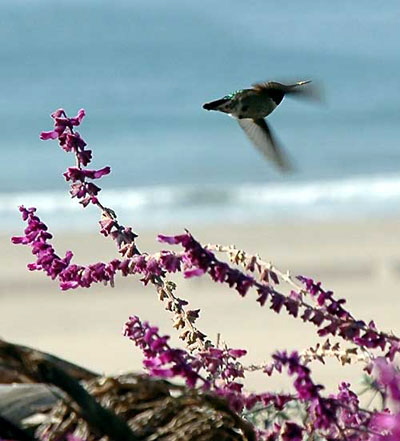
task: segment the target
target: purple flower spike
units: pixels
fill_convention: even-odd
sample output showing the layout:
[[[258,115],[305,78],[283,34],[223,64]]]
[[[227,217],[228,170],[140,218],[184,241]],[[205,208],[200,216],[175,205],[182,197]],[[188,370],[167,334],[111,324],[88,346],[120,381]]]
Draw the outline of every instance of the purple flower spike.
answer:
[[[87,179],[98,179],[110,173],[111,169],[107,166],[97,170],[89,170],[84,168],[92,161],[92,151],[85,148],[87,144],[82,138],[79,133],[74,131],[74,127],[80,125],[85,115],[84,109],[80,109],[75,117],[69,119],[63,109],[57,109],[51,116],[54,121],[54,130],[41,133],[41,139],[45,140],[58,138],[59,144],[64,151],[74,153],[76,158],[77,166],[68,168],[64,174],[65,179],[71,182],[71,188],[70,192],[71,196],[80,199],[79,203],[85,207],[90,204],[94,204],[102,207],[96,195],[100,192],[100,188],[91,183],[86,182]]]

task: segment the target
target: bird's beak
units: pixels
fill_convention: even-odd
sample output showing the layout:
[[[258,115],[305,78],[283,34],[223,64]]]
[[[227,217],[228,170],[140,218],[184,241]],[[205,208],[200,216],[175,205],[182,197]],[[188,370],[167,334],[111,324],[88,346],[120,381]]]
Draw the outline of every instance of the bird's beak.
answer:
[[[209,102],[204,104],[203,107],[206,110],[219,110],[218,108],[219,106],[224,104],[230,100],[227,98],[222,98],[211,102]]]

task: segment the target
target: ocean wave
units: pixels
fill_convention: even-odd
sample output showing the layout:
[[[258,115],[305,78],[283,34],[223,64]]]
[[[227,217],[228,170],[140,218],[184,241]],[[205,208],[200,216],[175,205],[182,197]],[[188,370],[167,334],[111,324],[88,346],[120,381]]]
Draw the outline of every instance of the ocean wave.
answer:
[[[338,180],[259,184],[253,183],[244,183],[240,185],[190,185],[124,188],[102,191],[102,202],[116,211],[122,219],[135,219],[135,223],[139,223],[152,227],[170,224],[181,224],[190,222],[209,223],[229,219],[233,222],[240,222],[252,220],[289,219],[294,215],[306,218],[310,217],[317,218],[358,216],[367,214],[374,216],[398,213],[400,206],[400,175],[391,176],[368,176]],[[43,218],[49,218],[58,225],[74,228],[85,228],[98,217],[98,212],[91,207],[83,215],[75,216],[83,208],[65,192],[48,191],[44,192],[8,193],[0,194],[0,230],[9,229],[15,222],[18,216],[17,205],[36,206]]]

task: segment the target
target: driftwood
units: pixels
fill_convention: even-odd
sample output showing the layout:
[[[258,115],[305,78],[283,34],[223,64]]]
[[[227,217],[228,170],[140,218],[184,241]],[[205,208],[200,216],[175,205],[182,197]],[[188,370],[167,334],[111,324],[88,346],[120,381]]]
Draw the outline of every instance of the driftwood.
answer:
[[[253,427],[231,410],[223,398],[143,375],[129,374],[112,377],[103,377],[45,353],[0,340],[0,364],[4,370],[17,376],[20,382],[24,379],[32,384],[6,385],[0,386],[0,438],[14,439],[24,441],[44,438],[50,441],[63,440],[69,434],[88,441],[97,440],[130,441],[137,440],[194,441],[255,440]]]
[[[50,354],[22,345],[8,343],[1,339],[0,340],[0,350],[2,354],[0,357],[0,384],[25,383],[36,382],[35,378],[30,375],[26,377],[25,371],[21,369],[21,360],[23,356],[26,359],[42,359],[63,370],[72,377],[78,380],[88,380],[97,377],[99,374]]]

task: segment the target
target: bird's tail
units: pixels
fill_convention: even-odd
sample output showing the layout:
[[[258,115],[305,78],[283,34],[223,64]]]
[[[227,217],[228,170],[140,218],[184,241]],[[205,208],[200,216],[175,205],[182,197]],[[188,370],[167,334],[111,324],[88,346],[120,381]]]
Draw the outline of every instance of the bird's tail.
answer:
[[[322,100],[321,88],[318,83],[313,82],[311,85],[311,80],[306,80],[304,81],[300,81],[290,84],[283,84],[279,82],[270,81],[270,82],[257,83],[252,85],[255,90],[261,92],[267,91],[270,95],[274,90],[279,92],[284,95],[290,95],[302,97],[309,99],[320,101]]]
[[[320,101],[322,100],[322,93],[320,85],[314,82],[311,84],[312,80],[307,80],[303,81],[299,81],[293,84],[287,85],[283,85],[282,89],[286,95],[291,95],[313,100]]]

